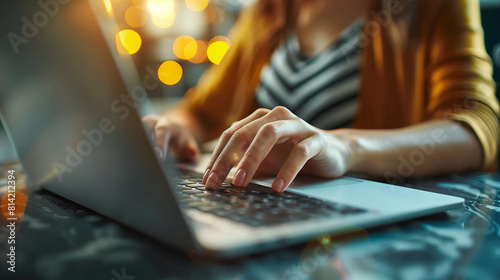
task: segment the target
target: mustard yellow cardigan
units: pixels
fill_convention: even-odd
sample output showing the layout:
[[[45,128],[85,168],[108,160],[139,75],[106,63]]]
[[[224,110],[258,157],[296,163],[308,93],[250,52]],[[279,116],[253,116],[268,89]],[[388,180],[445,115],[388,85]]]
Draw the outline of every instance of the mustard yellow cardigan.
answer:
[[[362,33],[362,67],[359,105],[354,127],[365,129],[387,129],[403,127],[433,119],[451,119],[465,123],[475,132],[483,148],[483,170],[494,170],[496,165],[499,124],[498,120],[499,106],[495,94],[491,61],[485,50],[478,0],[390,0],[373,0],[365,15],[365,23]],[[291,4],[295,1],[283,0],[261,0],[243,12],[231,33],[232,45],[221,64],[208,69],[195,88],[189,90],[181,106],[195,113],[203,123],[207,140],[217,137],[233,122],[246,116],[258,108],[255,98],[262,68],[267,64],[291,24],[293,11]]]

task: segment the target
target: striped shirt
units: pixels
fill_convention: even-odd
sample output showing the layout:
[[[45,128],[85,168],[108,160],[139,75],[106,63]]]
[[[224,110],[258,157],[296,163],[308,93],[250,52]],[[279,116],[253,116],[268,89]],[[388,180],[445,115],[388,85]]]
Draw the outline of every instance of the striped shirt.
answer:
[[[261,107],[272,109],[280,105],[286,107],[299,117],[312,125],[322,129],[333,129],[351,126],[356,114],[358,103],[358,94],[360,87],[360,36],[362,21],[358,20],[341,33],[337,41],[324,51],[314,57],[306,57],[302,54],[296,37],[291,37],[280,47],[274,53],[269,64],[261,71],[261,84],[257,91],[256,97]]]

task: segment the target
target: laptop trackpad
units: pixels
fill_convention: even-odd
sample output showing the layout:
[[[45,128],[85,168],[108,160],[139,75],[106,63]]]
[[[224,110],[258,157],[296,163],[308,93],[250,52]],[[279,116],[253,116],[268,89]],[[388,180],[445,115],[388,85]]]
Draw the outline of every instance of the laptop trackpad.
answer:
[[[319,199],[345,203],[349,201],[349,204],[354,205],[353,201],[359,201],[366,193],[366,188],[362,185],[368,181],[366,181],[348,177],[344,177],[336,179],[327,179],[310,176],[298,176],[287,189],[287,191],[305,195],[319,198]],[[252,183],[268,187],[271,187],[274,177],[270,178],[261,178],[252,180]],[[360,202],[358,206],[366,206],[366,201]]]

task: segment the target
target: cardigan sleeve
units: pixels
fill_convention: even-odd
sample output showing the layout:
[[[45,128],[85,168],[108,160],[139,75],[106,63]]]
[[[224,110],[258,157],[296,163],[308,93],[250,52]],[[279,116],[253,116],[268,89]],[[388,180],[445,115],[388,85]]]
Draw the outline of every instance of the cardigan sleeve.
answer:
[[[248,99],[242,98],[237,98],[236,94],[242,74],[241,63],[242,53],[245,46],[245,41],[243,37],[237,35],[244,31],[246,23],[241,18],[231,32],[237,36],[231,37],[231,44],[228,51],[219,65],[213,65],[208,68],[202,76],[195,87],[188,90],[181,104],[182,107],[194,113],[201,122],[204,129],[205,140],[211,140],[219,135],[227,124],[235,119],[234,115],[236,110],[235,106],[242,107],[249,107]]]
[[[485,50],[483,34],[480,17],[479,4],[477,0],[458,0],[456,1],[442,1],[442,5],[439,10],[437,20],[431,37],[428,73],[430,100],[428,108],[428,112],[432,118],[446,118],[465,123],[470,127],[480,141],[483,152],[483,170],[496,162],[499,134],[499,123],[498,119],[499,109],[498,101],[495,96],[495,85],[492,78],[492,66],[491,61]]]
[[[255,98],[256,89],[260,81],[260,74],[263,67],[269,60],[274,50],[279,43],[286,22],[287,0],[260,1],[244,10],[229,34],[232,43],[228,51],[219,65],[212,65],[202,76],[195,87],[188,91],[180,106],[194,113],[202,123],[204,130],[204,137],[206,141],[216,138],[233,122],[241,119],[248,115],[254,110],[258,108]]]

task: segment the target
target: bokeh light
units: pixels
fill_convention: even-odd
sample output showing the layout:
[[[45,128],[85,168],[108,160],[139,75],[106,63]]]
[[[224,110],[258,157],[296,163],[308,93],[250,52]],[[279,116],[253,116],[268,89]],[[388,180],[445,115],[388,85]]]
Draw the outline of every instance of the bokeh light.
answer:
[[[190,57],[189,62],[194,63],[202,63],[207,61],[207,49],[208,43],[205,41],[200,40],[196,41],[197,46],[197,50],[195,55],[191,58]],[[191,44],[191,41],[190,43],[187,44]]]
[[[200,11],[204,10],[207,6],[209,1],[207,0],[185,0],[186,6],[191,10],[196,11]]]
[[[142,43],[142,39],[138,33],[134,31],[129,29],[124,29],[126,30],[122,30],[116,34],[116,40],[117,48],[120,54],[127,55],[131,55],[137,52],[140,48]]]
[[[140,9],[144,10],[148,9],[148,4],[147,0],[132,0],[133,5],[137,8]]]
[[[224,21],[225,17],[225,13],[223,9],[217,6],[212,5],[208,5],[206,9],[205,8],[205,13],[206,17],[205,20],[207,24],[211,24],[216,25],[220,24]]]
[[[157,27],[162,28],[164,29],[169,27],[172,26],[175,21],[175,14],[173,13],[169,13],[171,14],[152,14],[152,21]]]
[[[196,54],[197,50],[197,45],[195,39],[190,36],[184,35],[179,37],[174,41],[173,46],[173,51],[174,53],[178,58],[186,60],[191,58]],[[194,43],[194,48],[193,46]],[[187,46],[190,45],[189,47]]]
[[[142,26],[146,23],[147,17],[144,11],[134,6],[131,6],[126,10],[125,15],[125,20],[128,25],[132,27],[137,28]]]
[[[152,20],[153,24],[160,28],[167,28],[173,25],[175,21],[174,0],[148,0],[148,5],[147,3],[148,8],[152,14]]]
[[[217,65],[221,62],[224,56],[228,50],[230,46],[227,42],[223,41],[215,41],[208,46],[207,53],[208,59],[213,63]]]
[[[147,5],[148,9],[150,10],[152,14],[164,14],[173,13],[174,11],[174,1],[172,0],[148,0]]]
[[[231,43],[229,38],[221,35],[213,37],[209,42],[209,45],[215,42],[219,41],[226,42],[230,47]]]
[[[110,13],[112,12],[112,5],[110,1],[111,0],[103,0],[104,2],[105,7],[107,12]]]
[[[174,85],[178,83],[182,77],[183,71],[181,66],[177,62],[173,61],[164,61],[160,66],[158,70],[158,76],[159,78],[164,84],[169,85]]]
[[[184,56],[186,60],[188,60],[195,56],[197,52],[197,46],[198,48],[197,42],[193,40],[187,43],[184,48]]]

